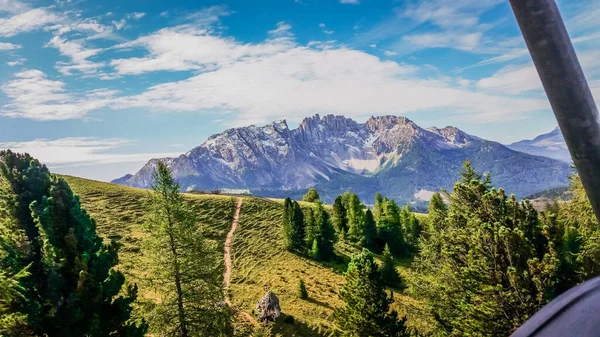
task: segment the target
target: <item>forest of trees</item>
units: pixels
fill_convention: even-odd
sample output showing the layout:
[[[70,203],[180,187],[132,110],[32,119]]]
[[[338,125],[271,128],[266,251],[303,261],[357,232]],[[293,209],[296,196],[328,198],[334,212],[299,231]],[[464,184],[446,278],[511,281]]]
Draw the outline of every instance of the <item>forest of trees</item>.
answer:
[[[322,203],[316,190],[311,188],[301,202],[287,198],[283,201],[281,228],[282,250],[323,263],[345,265],[345,282],[338,291],[342,305],[332,309],[336,335],[350,337],[377,336],[508,336],[543,306],[570,288],[600,274],[600,233],[596,218],[577,174],[571,177],[572,201],[557,203],[538,213],[528,200],[521,201],[492,186],[491,176],[478,174],[467,161],[451,192],[442,190],[432,196],[427,217],[418,218],[408,206],[401,207],[392,200],[377,194],[372,205],[365,205],[355,193],[347,192],[337,197],[331,206]],[[138,296],[138,286],[127,281],[123,273],[117,269],[119,244],[113,241],[105,241],[97,234],[95,222],[85,211],[65,180],[51,174],[46,167],[30,156],[3,150],[0,154],[0,336],[143,336],[149,333],[158,336],[234,336],[233,311],[223,300],[221,251],[216,243],[206,238],[165,163],[157,163],[152,192],[148,193],[140,260],[147,272],[137,279],[153,294]],[[312,298],[304,281],[300,278],[295,297],[308,302]],[[410,261],[410,275],[401,278],[397,268],[399,259]],[[405,305],[392,295],[400,291],[420,305]],[[347,261],[340,250],[341,246],[353,248],[356,253]],[[398,307],[407,316],[400,318]]]

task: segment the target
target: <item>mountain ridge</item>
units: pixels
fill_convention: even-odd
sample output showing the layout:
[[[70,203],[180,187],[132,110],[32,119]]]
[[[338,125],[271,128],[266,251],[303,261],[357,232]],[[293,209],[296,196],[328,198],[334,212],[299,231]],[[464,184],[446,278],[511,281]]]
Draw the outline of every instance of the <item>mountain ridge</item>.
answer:
[[[517,151],[539,156],[542,156],[562,161],[567,163],[571,163],[572,159],[561,132],[558,126],[551,131],[547,133],[539,135],[533,139],[529,140],[522,140],[508,145],[506,146],[516,151]]]
[[[401,202],[413,201],[421,190],[434,191],[444,188],[451,188],[463,161],[469,157],[475,168],[483,172],[490,171],[499,184],[517,195],[525,195],[567,184],[568,165],[554,160],[514,151],[497,142],[489,141],[469,134],[453,126],[424,129],[406,117],[392,116],[371,116],[364,124],[342,116],[316,114],[306,118],[294,129],[290,129],[285,120],[276,121],[260,127],[254,125],[232,129],[210,136],[205,142],[176,158],[152,159],[141,170],[131,177],[114,181],[121,184],[146,188],[151,184],[152,173],[158,160],[165,160],[184,190],[225,188],[247,188],[258,194],[272,196],[284,193],[295,195],[309,187],[318,187],[326,200],[348,189],[355,191],[363,198],[372,198],[372,193],[381,192]]]

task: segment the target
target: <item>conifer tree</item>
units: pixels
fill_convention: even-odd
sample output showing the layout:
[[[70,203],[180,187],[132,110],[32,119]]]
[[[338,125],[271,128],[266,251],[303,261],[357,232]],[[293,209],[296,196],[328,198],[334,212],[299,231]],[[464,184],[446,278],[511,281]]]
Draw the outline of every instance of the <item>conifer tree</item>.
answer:
[[[329,261],[334,255],[334,250],[333,246],[335,238],[335,231],[331,224],[330,217],[329,215],[321,203],[317,203],[317,207],[315,211],[315,222],[317,230],[317,235],[315,239],[318,245],[318,253],[316,259],[318,260]]]
[[[363,238],[361,241],[361,245],[366,248],[372,250],[376,249],[377,237],[377,229],[375,221],[371,210],[367,210],[365,213],[364,222],[363,234]]]
[[[304,214],[305,242],[306,246],[309,251],[311,250],[314,242],[318,235],[319,229],[315,222],[315,213],[312,207],[310,207],[305,210]]]
[[[293,237],[294,246],[296,250],[301,252],[305,250],[304,245],[306,233],[305,223],[304,219],[304,215],[302,209],[297,201],[293,201],[293,216],[292,220],[294,228],[295,235]]]
[[[348,230],[347,225],[347,211],[344,205],[343,198],[342,194],[341,196],[337,196],[333,204],[332,211],[332,222],[336,231],[339,233],[347,233]]]
[[[0,214],[6,216],[0,223],[0,239],[2,246],[0,261],[5,275],[12,275],[11,281],[22,296],[12,297],[12,303],[4,317],[17,316],[20,321],[1,333],[6,335],[87,336],[143,336],[147,329],[145,324],[137,324],[130,321],[132,305],[137,296],[137,287],[129,286],[123,290],[125,279],[122,273],[113,269],[117,262],[117,243],[105,244],[95,231],[95,223],[81,207],[79,200],[62,178],[51,176],[47,168],[28,155],[21,155],[6,151],[0,151]]]
[[[428,208],[428,219],[429,227],[428,231],[429,233],[440,230],[443,226],[443,222],[447,214],[447,208],[444,202],[440,193],[437,192],[432,195]]]
[[[430,233],[430,237],[423,240],[420,246],[421,250],[414,263],[415,277],[411,278],[410,293],[425,303],[438,324],[441,335],[453,335],[492,336],[509,335],[540,308],[551,299],[555,290],[556,275],[560,267],[559,249],[551,243],[554,229],[549,225],[543,232],[538,220],[538,214],[529,202],[519,202],[513,197],[507,197],[503,190],[492,189],[489,175],[483,178],[472,168],[469,162],[465,162],[460,181],[455,184],[452,193],[446,194],[449,204],[443,230]]]
[[[379,241],[378,239],[377,251],[381,252],[387,242],[394,256],[402,257],[407,255],[408,251],[405,240],[400,217],[400,210],[395,201],[384,198],[381,203],[379,219],[377,223]]]
[[[347,221],[348,229],[347,235],[349,239],[355,242],[360,242],[364,235],[363,231],[364,223],[364,207],[357,195],[353,193],[347,193],[346,198]]]
[[[397,271],[396,266],[394,262],[393,256],[390,250],[388,245],[386,244],[383,254],[382,260],[381,273],[382,278],[385,285],[389,287],[399,287],[401,279]]]
[[[402,226],[403,231],[405,234],[406,243],[408,244],[413,251],[417,251],[419,238],[421,236],[422,228],[420,223],[414,214],[411,210],[409,205],[405,205],[402,209],[400,213],[400,219]]]
[[[300,279],[298,283],[297,294],[298,298],[303,299],[307,299],[308,297],[308,293],[306,288],[305,283],[303,279]]]
[[[404,320],[399,320],[396,311],[389,312],[392,299],[386,292],[379,268],[372,255],[368,250],[363,250],[361,254],[353,257],[345,274],[346,282],[340,290],[339,295],[344,302],[344,306],[336,309],[334,313],[334,321],[341,336],[348,337],[384,337],[393,336],[398,337],[409,336]]]
[[[317,190],[314,188],[310,188],[303,198],[302,201],[309,202],[316,202],[320,201],[320,197]]]
[[[198,225],[195,215],[187,206],[166,164],[159,162],[153,175],[153,193],[149,195],[149,211],[144,228],[149,237],[143,244],[143,257],[150,271],[146,276],[150,286],[155,288],[160,301],[150,306],[148,317],[153,331],[159,334],[167,334],[180,337],[197,336],[228,336],[232,333],[230,308],[221,304],[223,299],[222,278],[222,267],[216,244],[205,239],[202,229]]]

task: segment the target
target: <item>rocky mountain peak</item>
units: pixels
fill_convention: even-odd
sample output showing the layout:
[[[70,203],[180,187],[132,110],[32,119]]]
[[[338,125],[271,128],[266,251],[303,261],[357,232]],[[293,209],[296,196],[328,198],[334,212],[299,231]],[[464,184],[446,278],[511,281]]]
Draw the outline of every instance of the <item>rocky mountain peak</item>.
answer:
[[[465,145],[467,144],[476,138],[453,126],[447,126],[441,129],[434,127],[428,129],[428,130],[441,136],[449,143],[456,145]]]

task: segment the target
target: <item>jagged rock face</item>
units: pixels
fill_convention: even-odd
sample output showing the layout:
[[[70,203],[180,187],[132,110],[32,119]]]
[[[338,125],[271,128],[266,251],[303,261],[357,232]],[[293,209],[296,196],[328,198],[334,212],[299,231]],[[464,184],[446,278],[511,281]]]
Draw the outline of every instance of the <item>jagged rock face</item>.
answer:
[[[184,190],[230,188],[245,188],[268,195],[274,191],[291,194],[315,185],[327,202],[337,193],[352,190],[364,198],[372,198],[372,193],[379,191],[401,202],[409,202],[417,191],[435,191],[441,188],[451,188],[463,161],[469,158],[477,170],[491,172],[496,184],[518,195],[525,195],[567,183],[568,165],[546,158],[536,157],[513,151],[498,143],[485,140],[468,134],[454,127],[423,129],[405,117],[389,116],[372,117],[362,124],[341,116],[315,116],[303,120],[296,129],[290,129],[285,121],[278,121],[262,127],[252,126],[232,129],[210,137],[206,142],[177,158],[165,159],[173,174]],[[117,183],[146,188],[150,186],[157,159],[153,159],[130,179],[121,178]]]
[[[272,292],[268,291],[258,302],[256,307],[257,313],[257,318],[259,322],[274,322],[281,314],[281,310],[278,297]]]

